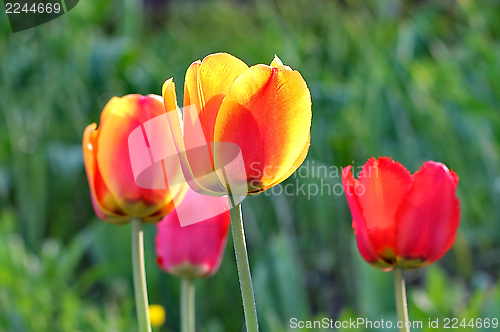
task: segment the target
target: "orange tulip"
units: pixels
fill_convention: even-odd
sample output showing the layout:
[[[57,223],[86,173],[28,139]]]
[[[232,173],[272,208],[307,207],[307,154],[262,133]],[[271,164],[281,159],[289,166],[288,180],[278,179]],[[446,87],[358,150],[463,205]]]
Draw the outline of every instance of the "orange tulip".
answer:
[[[207,56],[203,60],[192,63],[186,72],[184,95],[183,139],[176,142],[184,174],[191,187],[198,192],[215,196],[228,194],[227,184],[231,183],[230,192],[243,195],[261,192],[283,181],[293,173],[306,157],[310,145],[311,107],[311,99],[309,90],[300,73],[284,65],[276,56],[270,66],[260,64],[249,67],[243,62],[230,54],[220,53]],[[173,116],[172,122],[176,122],[177,107],[174,83],[171,78],[163,84],[163,96],[167,113]],[[177,132],[176,137],[182,136]]]
[[[165,113],[162,97],[152,95],[145,96],[137,95],[128,95],[121,98],[113,97],[107,104],[102,112],[100,124],[98,130],[95,123],[88,126],[84,133],[83,141],[84,161],[91,194],[92,203],[96,214],[103,220],[119,224],[128,222],[131,217],[141,218],[146,222],[155,222],[174,209],[174,198],[180,201],[187,190],[187,185],[176,186],[174,191],[170,189],[145,189],[138,186],[135,181],[132,169],[128,143],[131,132],[145,122]],[[181,173],[180,166],[165,163],[166,173]],[[167,181],[163,177],[161,181]],[[178,169],[167,169],[177,167]]]
[[[431,161],[425,162],[418,172],[412,175],[405,167],[389,158],[383,157],[378,159],[372,158],[364,165],[358,180],[353,177],[350,166],[342,171],[342,179],[352,216],[358,248],[363,258],[373,266],[389,270],[394,267],[409,268],[418,268],[429,264],[441,258],[453,245],[460,218],[459,201],[456,196],[458,177],[443,164]]]

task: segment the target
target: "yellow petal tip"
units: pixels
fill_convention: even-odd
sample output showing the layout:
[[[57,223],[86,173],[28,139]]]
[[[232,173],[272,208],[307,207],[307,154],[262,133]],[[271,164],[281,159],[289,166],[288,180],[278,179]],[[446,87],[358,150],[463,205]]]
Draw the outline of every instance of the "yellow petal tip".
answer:
[[[162,94],[166,112],[168,112],[173,111],[178,109],[175,92],[175,85],[173,81],[173,78],[169,78],[171,79],[166,80],[163,85],[162,88]]]
[[[167,91],[175,87],[174,83],[173,82],[173,77],[171,77],[164,82],[162,86],[162,95],[164,96]]]
[[[283,65],[283,63],[276,54],[275,54],[274,58],[270,65],[272,67],[284,66]]]

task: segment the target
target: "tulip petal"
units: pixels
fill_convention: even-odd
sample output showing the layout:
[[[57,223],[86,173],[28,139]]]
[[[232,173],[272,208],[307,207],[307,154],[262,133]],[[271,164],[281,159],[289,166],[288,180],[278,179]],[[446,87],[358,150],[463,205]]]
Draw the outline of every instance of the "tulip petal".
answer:
[[[173,78],[169,78],[171,79],[166,80],[163,85],[162,88],[162,95],[166,112],[174,111],[179,112],[176,96],[175,87],[175,85],[173,81]],[[180,126],[180,121],[179,124]]]
[[[362,257],[369,263],[381,268],[388,268],[390,265],[384,262],[373,247],[372,241],[369,235],[363,215],[363,212],[358,200],[357,192],[363,188],[359,188],[359,181],[353,177],[351,170],[351,166],[348,166],[342,170],[342,182],[347,200],[353,220],[353,224],[352,224],[356,238],[358,249]]]
[[[275,54],[274,58],[270,65],[272,67],[284,66],[283,65],[283,63],[279,57]]]
[[[152,95],[147,96],[135,95],[128,95],[113,103],[113,107],[105,113],[105,122],[99,128],[97,159],[98,168],[104,183],[117,201],[121,208],[128,216],[143,217],[152,215],[169,203],[172,199],[168,189],[143,189],[136,184],[133,174],[129,155],[128,140],[130,133],[145,122],[157,116],[165,114],[164,104],[160,97]],[[163,172],[158,172],[158,176],[163,176]]]
[[[288,66],[284,65],[280,58],[275,54],[275,56],[273,60],[270,65],[271,67],[275,67],[277,68],[282,67],[280,68],[286,69],[291,71],[292,69]]]
[[[97,147],[96,140],[98,133],[95,129],[96,127],[96,123],[90,125],[85,129],[83,137],[83,151],[85,168],[91,196],[91,201],[96,215],[103,220],[120,224],[128,222],[128,218],[124,215],[116,201],[104,183],[97,167],[95,155]]]
[[[232,84],[236,78],[247,70],[248,66],[241,60],[227,53],[217,53],[206,56],[201,62],[194,62],[188,69],[185,80],[185,88],[184,107],[194,105],[203,128],[205,139],[208,144],[214,141],[214,129],[218,112],[223,99]]]
[[[157,223],[162,218],[170,213],[178,206],[184,201],[185,196],[189,190],[189,186],[186,184],[181,187],[181,188],[182,189],[177,192],[172,194],[174,194],[172,201],[168,204],[164,206],[157,212],[153,215],[149,217],[144,218],[144,222],[149,223]]]
[[[238,145],[241,149],[248,179],[252,183],[253,191],[267,188],[285,175],[301,155],[310,135],[311,117],[311,100],[308,88],[300,73],[291,70],[284,66],[273,67],[262,65],[254,65],[236,79],[223,100],[217,119],[215,127],[215,142],[230,142]],[[214,156],[216,168],[219,160],[224,160],[224,152],[216,149]]]
[[[183,112],[184,138],[184,145],[187,158],[189,162],[192,179],[187,179],[191,187],[199,192],[215,195],[219,192],[226,194],[225,187],[221,186],[220,181],[214,171],[213,153],[211,144],[214,140],[214,129],[217,115],[222,101],[230,86],[239,75],[249,69],[246,64],[232,55],[225,53],[218,53],[207,56],[201,61],[194,62],[188,69],[186,74]]]
[[[105,106],[101,114],[99,126],[103,126],[106,121],[108,116],[114,108],[119,102],[121,98],[115,96],[111,98]]]
[[[458,182],[458,178],[455,173],[449,171],[445,164],[430,161],[425,163],[421,169],[413,175],[414,183],[413,188],[406,197],[397,215],[397,232],[398,236],[397,255],[406,259],[420,259],[428,263],[438,260],[450,249],[453,244],[459,223],[460,215],[459,201],[456,196],[456,189]]]
[[[294,173],[302,164],[307,156],[310,146],[310,135],[300,154],[294,163],[282,177],[278,179],[267,187],[263,188],[260,190],[256,192],[249,192],[252,193],[257,193],[265,190],[284,181]]]
[[[184,126],[188,128],[183,134],[180,124],[182,118],[177,107],[174,81],[170,79],[163,84],[162,90],[167,116],[180,164],[185,178],[190,187],[197,192],[212,196],[220,196],[226,193],[225,187],[222,186],[217,176],[213,171],[209,147],[208,147],[195,106],[183,107],[184,117]],[[189,70],[193,70],[193,64]],[[193,124],[189,121],[195,121]]]
[[[201,110],[203,106],[203,100],[201,95],[200,97],[199,77],[198,79],[199,73],[199,69],[201,65],[201,61],[197,60],[190,65],[186,71],[184,87],[184,97],[183,106],[195,105],[197,112]]]
[[[359,185],[365,192],[358,192],[358,200],[361,207],[367,230],[372,240],[374,248],[385,261],[390,262],[395,261],[396,239],[396,226],[395,215],[406,193],[411,189],[412,181],[411,175],[407,169],[399,163],[395,162],[390,158],[382,157],[378,159],[372,158],[363,166],[362,173],[359,178]]]

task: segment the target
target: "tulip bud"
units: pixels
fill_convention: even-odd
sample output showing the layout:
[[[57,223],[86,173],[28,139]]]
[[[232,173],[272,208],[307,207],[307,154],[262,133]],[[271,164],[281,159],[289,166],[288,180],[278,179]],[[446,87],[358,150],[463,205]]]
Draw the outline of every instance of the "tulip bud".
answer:
[[[181,204],[161,221],[157,226],[157,233],[155,241],[156,246],[157,262],[160,268],[171,274],[189,279],[210,276],[218,270],[223,256],[228,234],[230,222],[229,202],[227,197],[213,197],[199,194],[189,189]],[[200,215],[206,211],[214,211],[213,216],[200,222]],[[183,227],[182,224],[189,224],[188,220],[179,220],[180,218],[191,219],[198,222]]]
[[[101,120],[97,130],[95,123],[88,126],[84,133],[83,142],[84,162],[90,189],[92,203],[96,214],[103,220],[115,223],[126,223],[132,217],[140,218],[147,222],[155,222],[168,213],[174,208],[174,198],[181,200],[187,189],[187,184],[176,186],[175,192],[168,189],[143,189],[136,184],[131,167],[131,158],[128,143],[130,133],[145,122],[159,115],[165,114],[164,104],[161,97],[153,95],[144,96],[138,95],[128,95],[121,98],[113,97],[105,107],[101,115]],[[176,169],[167,169],[165,174],[181,173],[180,167],[176,164],[165,164],[166,168],[176,167]],[[167,181],[163,177],[161,181]]]

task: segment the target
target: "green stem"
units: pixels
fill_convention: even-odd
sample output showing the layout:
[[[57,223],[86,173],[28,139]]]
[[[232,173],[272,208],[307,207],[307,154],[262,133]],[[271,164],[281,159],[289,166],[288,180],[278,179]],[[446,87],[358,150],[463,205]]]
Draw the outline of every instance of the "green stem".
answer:
[[[401,332],[409,332],[410,330],[407,324],[408,322],[408,315],[406,294],[404,277],[403,273],[404,269],[400,267],[395,267],[394,270],[395,292],[396,299],[396,303],[398,315],[398,320],[403,323],[403,327],[399,328]]]
[[[182,278],[181,285],[181,332],[195,332],[195,289],[194,280],[189,278]]]
[[[235,253],[243,302],[244,312],[247,332],[258,332],[258,322],[252,283],[246,245],[241,209],[240,203],[238,206],[234,207],[230,210],[231,218],[231,223]]]
[[[139,332],[151,332],[151,327],[149,315],[149,310],[147,294],[145,269],[144,258],[144,248],[143,241],[142,220],[139,218],[131,218],[132,248],[132,253],[133,273],[135,297],[139,328]]]

